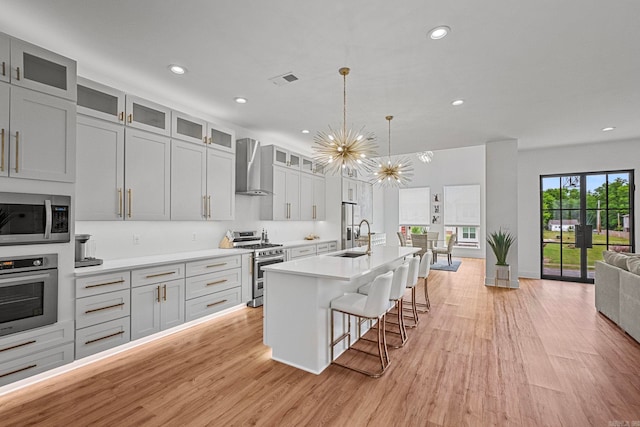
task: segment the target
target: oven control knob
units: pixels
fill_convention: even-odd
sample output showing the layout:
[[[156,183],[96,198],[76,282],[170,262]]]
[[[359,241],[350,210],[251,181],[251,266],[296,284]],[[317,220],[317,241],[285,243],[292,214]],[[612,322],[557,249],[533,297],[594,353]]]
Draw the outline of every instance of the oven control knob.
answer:
[[[41,260],[34,260],[33,263],[34,266],[41,266],[42,263]]]

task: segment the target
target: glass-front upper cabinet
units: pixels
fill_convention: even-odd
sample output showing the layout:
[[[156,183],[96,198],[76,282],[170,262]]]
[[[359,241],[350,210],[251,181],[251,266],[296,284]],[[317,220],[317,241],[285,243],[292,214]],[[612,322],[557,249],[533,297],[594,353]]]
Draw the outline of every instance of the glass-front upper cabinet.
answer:
[[[11,74],[10,79],[12,84],[74,101],[77,97],[76,78],[76,61],[54,53],[45,49],[17,39],[11,39],[10,45],[11,55],[10,66]]]
[[[172,111],[172,127],[171,136],[173,138],[202,145],[207,143],[206,131],[207,127],[207,123],[203,120],[192,117],[180,112]]]
[[[301,161],[301,170],[308,173],[313,173],[314,171],[314,162],[310,159],[302,156]]]
[[[166,107],[141,98],[130,95],[126,95],[126,125],[135,128],[167,136],[171,136],[171,110]]]
[[[207,123],[207,142],[211,147],[230,152],[235,154],[235,132],[229,129],[210,123]]]
[[[10,38],[7,34],[0,33],[0,81],[10,82]]]
[[[301,169],[302,165],[302,156],[284,149],[280,147],[276,146],[272,146],[273,162],[274,165],[288,167],[296,169]]]
[[[77,113],[82,114],[113,122],[124,124],[125,116],[125,93],[112,88],[78,76],[77,93]]]

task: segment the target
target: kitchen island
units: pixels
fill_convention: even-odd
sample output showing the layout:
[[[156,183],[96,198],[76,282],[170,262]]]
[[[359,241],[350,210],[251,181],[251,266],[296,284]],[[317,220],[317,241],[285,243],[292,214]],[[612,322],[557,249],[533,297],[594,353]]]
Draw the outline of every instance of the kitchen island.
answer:
[[[330,302],[345,293],[356,292],[359,287],[372,281],[377,275],[382,274],[400,265],[404,259],[419,251],[418,247],[374,246],[370,257],[363,253],[366,248],[344,251],[276,264],[265,267],[264,306],[264,343],[272,349],[272,359],[319,375],[330,363]],[[335,316],[335,332],[342,330],[342,316]],[[346,253],[361,253],[362,256],[352,258],[340,256]],[[336,346],[336,354],[340,354],[345,347]],[[352,324],[352,331],[356,330]],[[353,340],[357,338],[354,333]]]

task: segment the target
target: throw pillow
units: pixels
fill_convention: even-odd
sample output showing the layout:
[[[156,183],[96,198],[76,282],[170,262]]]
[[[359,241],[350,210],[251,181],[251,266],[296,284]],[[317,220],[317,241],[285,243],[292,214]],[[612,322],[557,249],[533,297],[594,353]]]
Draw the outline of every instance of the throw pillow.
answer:
[[[627,267],[628,271],[637,275],[640,275],[640,257],[627,257]]]

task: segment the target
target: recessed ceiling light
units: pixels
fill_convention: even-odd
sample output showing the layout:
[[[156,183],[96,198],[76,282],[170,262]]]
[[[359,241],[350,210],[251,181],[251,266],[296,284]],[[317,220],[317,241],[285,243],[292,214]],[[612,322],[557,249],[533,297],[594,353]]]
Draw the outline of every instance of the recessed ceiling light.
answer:
[[[463,104],[464,102],[464,100],[460,99],[456,100],[455,99],[452,103],[453,106],[459,106]]]
[[[187,70],[183,67],[178,65],[170,65],[169,68],[172,73],[179,75],[185,74]]]
[[[615,127],[606,127],[601,130],[605,132],[611,131],[615,129]]]
[[[242,97],[236,97],[234,99],[236,103],[243,104],[247,103],[247,99]]]
[[[438,40],[443,38],[452,30],[447,26],[439,26],[429,31],[429,37],[434,40]]]
[[[309,134],[310,132],[309,130],[305,129],[304,128],[301,132],[304,134]]]

